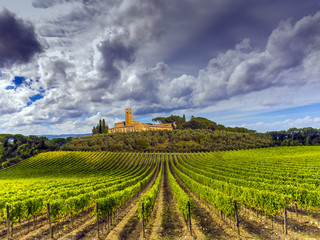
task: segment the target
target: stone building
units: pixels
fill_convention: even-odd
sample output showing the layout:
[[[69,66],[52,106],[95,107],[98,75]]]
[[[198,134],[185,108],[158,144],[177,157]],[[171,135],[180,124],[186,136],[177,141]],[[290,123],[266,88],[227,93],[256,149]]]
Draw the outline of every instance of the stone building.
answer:
[[[125,109],[125,122],[121,122],[115,123],[115,124],[114,128],[110,128],[107,133],[122,132],[135,132],[139,131],[156,130],[173,130],[174,125],[170,123],[166,124],[158,124],[154,125],[150,124],[143,124],[137,121],[133,121],[133,118],[132,109]]]

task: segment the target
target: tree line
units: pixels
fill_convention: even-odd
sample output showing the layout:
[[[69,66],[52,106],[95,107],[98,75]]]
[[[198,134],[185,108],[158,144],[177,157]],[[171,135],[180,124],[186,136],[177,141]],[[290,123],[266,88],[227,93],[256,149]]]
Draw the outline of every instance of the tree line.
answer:
[[[57,138],[50,140],[46,137],[40,137],[32,135],[28,136],[24,136],[19,134],[14,135],[12,134],[0,134],[0,167],[4,168],[8,166],[12,165],[32,156],[36,155],[41,152],[50,151],[60,150],[62,146],[68,142],[72,138]]]
[[[66,150],[87,151],[140,151],[181,152],[208,151],[220,151],[229,150],[268,147],[272,146],[272,140],[270,136],[263,134],[248,132],[234,132],[222,130],[200,129],[176,129],[172,131],[152,131],[130,132],[121,132],[97,135],[97,134],[89,136],[73,138],[62,148]]]
[[[311,145],[315,146],[320,145],[320,129],[316,129],[311,127],[307,127],[305,128],[291,128],[287,130],[266,132],[268,133],[265,134],[268,135],[272,138],[274,147],[275,146],[306,146]]]

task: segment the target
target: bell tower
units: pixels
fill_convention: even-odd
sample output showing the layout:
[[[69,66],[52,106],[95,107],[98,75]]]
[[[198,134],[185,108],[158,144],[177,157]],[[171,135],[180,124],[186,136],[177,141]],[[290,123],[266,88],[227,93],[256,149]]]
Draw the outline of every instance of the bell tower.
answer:
[[[126,109],[125,110],[125,125],[128,126],[132,125],[133,124],[132,109],[130,108]]]

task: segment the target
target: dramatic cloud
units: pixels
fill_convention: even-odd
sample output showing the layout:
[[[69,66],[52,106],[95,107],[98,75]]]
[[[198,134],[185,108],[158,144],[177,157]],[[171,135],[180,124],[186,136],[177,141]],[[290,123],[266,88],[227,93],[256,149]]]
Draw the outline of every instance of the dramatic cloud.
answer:
[[[4,0],[4,9],[0,14],[0,88],[2,105],[0,113],[10,117],[10,123],[6,122],[7,117],[0,117],[0,122],[5,130],[12,128],[31,133],[36,125],[39,131],[58,132],[90,132],[92,123],[102,116],[106,118],[110,126],[122,116],[124,107],[133,107],[135,116],[145,118],[170,114],[202,115],[220,123],[241,125],[257,113],[316,103],[320,102],[316,92],[320,85],[318,78],[320,71],[320,31],[318,27],[320,23],[320,6],[317,0],[305,2],[297,0],[263,0],[258,2],[230,0],[223,1],[213,0],[187,1],[134,0],[130,1],[100,0],[25,0],[23,9],[19,7],[18,0]],[[23,77],[23,84],[16,84],[16,76]],[[303,119],[306,115],[296,117]],[[257,123],[262,120],[255,118]],[[317,117],[309,114],[311,118]]]
[[[36,53],[40,53],[42,51],[42,47],[38,40],[36,35],[34,29],[33,25],[29,22],[24,21],[18,18],[12,13],[5,9],[0,12],[0,67],[7,67],[15,64],[28,63]]]
[[[300,86],[311,82],[310,73],[319,73],[319,68],[315,67],[310,62],[314,62],[319,55],[320,47],[320,32],[318,27],[320,23],[320,12],[312,16],[305,17],[294,24],[289,21],[283,21],[279,25],[271,34],[268,40],[265,50],[261,52],[254,50],[247,39],[240,43],[232,50],[226,52],[211,60],[205,69],[200,70],[198,78],[190,83],[195,86],[194,94],[197,106],[203,103],[211,104],[216,101],[227,99],[240,94],[246,94],[255,91],[260,91],[275,86],[295,85]]]
[[[98,68],[100,72],[102,78],[106,79],[106,84],[108,89],[112,89],[112,87],[121,77],[121,69],[125,67],[129,64],[133,62],[135,59],[134,55],[135,51],[133,47],[125,43],[127,38],[129,38],[126,33],[111,32],[110,38],[105,40],[98,45],[98,49],[102,56],[102,60]]]

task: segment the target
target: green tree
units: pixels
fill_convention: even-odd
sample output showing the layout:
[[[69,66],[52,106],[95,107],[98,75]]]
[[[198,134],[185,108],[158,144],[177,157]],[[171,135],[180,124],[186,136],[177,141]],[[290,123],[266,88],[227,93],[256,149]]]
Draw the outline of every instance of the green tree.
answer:
[[[99,123],[99,133],[102,133],[102,120],[100,118]]]
[[[147,148],[148,146],[148,145],[145,139],[137,139],[135,145],[135,149],[139,151],[140,151]]]
[[[105,119],[101,119],[100,118],[99,123],[98,125],[93,127],[92,130],[92,134],[97,134],[108,133],[108,126],[106,126]]]

